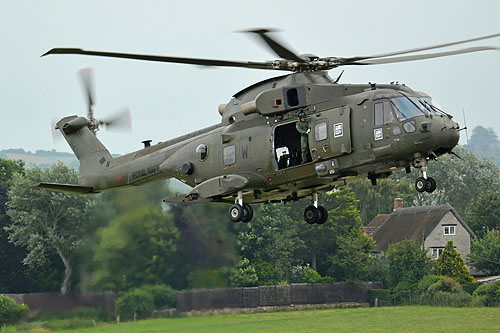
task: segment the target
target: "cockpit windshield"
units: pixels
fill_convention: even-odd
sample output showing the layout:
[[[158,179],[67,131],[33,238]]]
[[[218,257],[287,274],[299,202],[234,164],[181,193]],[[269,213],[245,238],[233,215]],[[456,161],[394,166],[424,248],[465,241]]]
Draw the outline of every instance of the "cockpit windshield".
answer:
[[[417,105],[405,96],[395,97],[391,98],[391,102],[394,108],[398,120],[402,120],[419,116],[427,114],[416,105]],[[425,111],[425,108],[422,104],[422,107]]]

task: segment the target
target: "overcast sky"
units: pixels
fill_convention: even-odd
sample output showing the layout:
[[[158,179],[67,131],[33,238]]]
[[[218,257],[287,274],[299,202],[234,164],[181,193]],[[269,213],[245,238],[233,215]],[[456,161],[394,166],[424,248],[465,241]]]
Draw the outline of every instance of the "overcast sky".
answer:
[[[53,55],[41,58],[41,54],[55,47],[76,47],[93,50],[251,61],[274,60],[275,56],[249,36],[235,31],[255,27],[272,27],[280,29],[279,37],[299,53],[312,53],[322,56],[359,56],[399,50],[500,33],[500,1],[275,1],[271,0],[233,1],[108,1],[102,0],[70,1],[0,0],[0,110],[1,114],[0,149],[16,148],[71,151],[64,141],[52,142],[51,119],[75,114],[86,115],[86,104],[77,73],[81,68],[92,67],[95,71],[96,95],[96,116],[107,116],[127,106],[132,111],[132,133],[99,131],[98,136],[111,152],[121,154],[142,148],[141,140],[163,141],[219,122],[218,105],[229,101],[233,94],[253,83],[283,73],[270,71],[232,68],[208,69],[185,65],[71,55]],[[431,95],[462,125],[464,108],[470,130],[477,125],[493,128],[500,135],[500,51],[486,52],[389,65],[346,67],[341,82],[358,83],[399,81]],[[460,46],[492,45],[500,47],[500,38]],[[342,69],[335,69],[329,74],[335,78]]]

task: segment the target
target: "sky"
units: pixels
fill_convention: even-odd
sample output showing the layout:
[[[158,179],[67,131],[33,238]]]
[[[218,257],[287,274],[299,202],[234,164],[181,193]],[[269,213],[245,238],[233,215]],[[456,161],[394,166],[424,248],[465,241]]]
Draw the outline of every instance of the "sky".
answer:
[[[71,55],[39,56],[55,47],[75,47],[92,50],[247,61],[275,60],[276,56],[249,35],[237,31],[257,27],[272,27],[280,30],[277,36],[298,53],[313,53],[323,57],[331,56],[350,57],[401,50],[500,33],[500,1],[335,1],[274,1],[218,1],[88,0],[84,1],[28,0],[0,0],[0,149],[22,148],[28,151],[43,150],[71,151],[64,140],[54,141],[51,132],[51,121],[70,115],[86,115],[86,104],[82,86],[77,74],[81,68],[93,68],[95,73],[96,103],[96,118],[108,116],[126,107],[130,109],[132,117],[132,132],[99,131],[98,136],[113,154],[122,154],[140,149],[142,140],[164,141],[220,122],[217,105],[229,102],[233,94],[258,81],[284,74],[279,72],[238,68],[201,68],[197,66]],[[474,126],[491,127],[500,135],[500,107],[496,99],[500,94],[500,51],[485,52],[403,63],[342,68],[329,71],[334,78],[345,68],[341,83],[386,83],[397,81],[429,94],[462,125],[464,109],[470,138]],[[486,45],[500,47],[500,37],[459,47]],[[460,142],[465,143],[464,131]]]

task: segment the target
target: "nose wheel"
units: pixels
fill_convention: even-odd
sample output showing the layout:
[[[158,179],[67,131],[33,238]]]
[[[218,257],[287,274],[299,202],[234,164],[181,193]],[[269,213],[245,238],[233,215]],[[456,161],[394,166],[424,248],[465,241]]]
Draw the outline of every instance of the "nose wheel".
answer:
[[[427,177],[427,159],[419,158],[414,160],[414,166],[419,169],[420,177],[416,179],[415,186],[416,190],[420,193],[426,192],[431,193],[436,190],[437,184],[435,180],[431,177]]]
[[[328,217],[328,212],[323,206],[319,206],[318,203],[318,195],[317,193],[313,193],[313,204],[306,207],[304,211],[304,220],[309,224],[323,224],[327,221]]]

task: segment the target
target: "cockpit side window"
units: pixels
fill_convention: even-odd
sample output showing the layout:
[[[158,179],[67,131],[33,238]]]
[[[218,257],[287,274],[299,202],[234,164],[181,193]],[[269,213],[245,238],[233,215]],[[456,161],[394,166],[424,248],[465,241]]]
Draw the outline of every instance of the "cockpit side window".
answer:
[[[391,98],[391,103],[393,106],[397,116],[398,120],[402,120],[419,116],[426,114],[421,110],[413,103],[409,99],[405,97],[397,97],[395,98]]]
[[[392,112],[392,108],[389,102],[387,101],[382,101],[374,104],[374,124],[375,126],[379,126],[385,124],[393,123],[395,121],[394,116]]]

